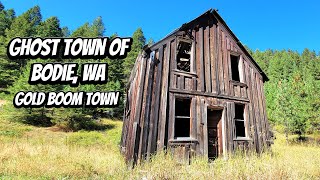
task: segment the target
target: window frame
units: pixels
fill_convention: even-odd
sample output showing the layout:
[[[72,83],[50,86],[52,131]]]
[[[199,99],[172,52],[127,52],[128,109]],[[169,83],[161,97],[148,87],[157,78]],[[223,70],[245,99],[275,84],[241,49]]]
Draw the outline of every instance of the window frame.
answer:
[[[173,134],[173,138],[177,140],[188,139],[192,138],[191,137],[191,125],[192,121],[191,123],[192,117],[192,98],[190,97],[175,96],[174,98],[175,102],[174,119],[174,125],[173,130],[174,130]],[[177,119],[189,119],[189,136],[176,136],[176,123]],[[189,100],[190,103],[189,108],[189,114],[188,118],[187,116],[177,116],[176,109],[176,101],[177,99],[188,100]]]
[[[194,64],[193,60],[194,60],[193,54],[194,48],[194,40],[193,40],[190,38],[181,36],[177,36],[176,39],[176,49],[175,60],[175,64],[174,69],[177,71],[185,73],[194,73]],[[190,68],[189,66],[189,71],[186,71],[178,68],[178,61],[179,49],[178,49],[180,41],[181,42],[190,43],[190,49],[188,53],[190,56],[189,60]]]
[[[229,77],[230,81],[236,84],[246,85],[245,84],[243,67],[244,59],[241,53],[239,52],[231,51],[230,50],[228,54],[229,64]],[[232,67],[231,62],[232,64],[231,56],[236,56],[238,57],[237,61],[238,59],[238,69],[239,77],[239,81],[233,79],[232,71]]]
[[[234,105],[234,113],[233,111],[234,115],[233,119],[234,125],[234,140],[249,140],[248,133],[247,118],[246,119],[247,111],[247,104],[245,103],[241,103],[235,102]],[[236,121],[241,122],[243,122],[244,130],[244,136],[237,136],[237,130]],[[243,119],[240,119],[236,118],[236,105],[240,105],[243,106]]]

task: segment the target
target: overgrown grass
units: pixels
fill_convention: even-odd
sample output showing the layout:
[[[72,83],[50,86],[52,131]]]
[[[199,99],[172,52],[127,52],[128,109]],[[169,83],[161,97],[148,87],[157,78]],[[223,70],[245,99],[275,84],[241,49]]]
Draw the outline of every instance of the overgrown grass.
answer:
[[[50,128],[26,126],[18,123],[14,123],[1,119],[0,124],[0,178],[11,179],[51,179],[53,178],[64,179],[140,179],[144,178],[151,179],[267,179],[320,179],[320,147],[315,143],[303,143],[295,142],[287,145],[284,135],[280,134],[276,134],[277,138],[272,148],[272,152],[262,154],[261,156],[253,155],[248,156],[238,155],[232,157],[228,160],[218,159],[211,163],[207,163],[207,160],[202,158],[194,159],[191,165],[184,165],[180,164],[170,156],[160,153],[154,157],[148,162],[137,165],[133,170],[127,167],[119,151],[118,145],[120,140],[122,123],[120,121],[116,121],[105,119],[102,122],[107,125],[114,127],[113,128],[97,131],[91,131],[65,132]]]

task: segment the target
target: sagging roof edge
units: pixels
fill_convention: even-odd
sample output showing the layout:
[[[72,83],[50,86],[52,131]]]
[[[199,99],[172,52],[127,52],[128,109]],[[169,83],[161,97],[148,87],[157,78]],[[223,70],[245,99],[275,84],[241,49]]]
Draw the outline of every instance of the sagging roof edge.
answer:
[[[215,16],[229,32],[232,37],[233,37],[237,44],[241,49],[249,58],[254,65],[258,70],[258,72],[262,75],[264,83],[265,81],[269,81],[269,79],[266,74],[265,74],[261,68],[250,54],[243,45],[237,37],[232,31],[223,19],[216,10],[209,9],[209,10],[205,12],[196,18],[186,23],[185,23],[163,38],[149,47],[151,49],[156,46],[163,41],[169,38],[177,32],[183,29],[195,21],[196,21],[204,16],[208,15],[212,14],[211,15]]]

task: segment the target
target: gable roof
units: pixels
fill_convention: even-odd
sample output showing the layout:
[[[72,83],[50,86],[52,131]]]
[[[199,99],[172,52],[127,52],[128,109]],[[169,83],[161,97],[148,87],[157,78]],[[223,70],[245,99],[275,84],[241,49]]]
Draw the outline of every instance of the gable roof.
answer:
[[[250,54],[242,44],[240,41],[232,31],[216,10],[209,9],[209,10],[205,12],[196,18],[186,23],[185,23],[180,27],[176,29],[172,32],[156,43],[151,46],[150,48],[151,48],[170,37],[176,33],[185,29],[189,27],[196,22],[202,18],[206,16],[214,16],[226,29],[234,39],[240,48],[250,60],[254,65],[262,76],[264,82],[270,80]]]

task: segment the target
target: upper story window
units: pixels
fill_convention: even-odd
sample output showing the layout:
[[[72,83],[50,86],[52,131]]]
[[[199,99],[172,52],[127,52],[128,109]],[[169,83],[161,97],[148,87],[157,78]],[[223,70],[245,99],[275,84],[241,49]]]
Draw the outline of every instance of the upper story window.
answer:
[[[191,54],[191,48],[192,44],[191,40],[186,38],[180,37],[178,38],[177,39],[177,69],[183,71],[190,72],[191,64],[191,57],[190,52]]]
[[[232,55],[230,55],[231,67],[231,74],[232,80],[240,82],[240,77],[239,64],[240,56],[230,54]]]

